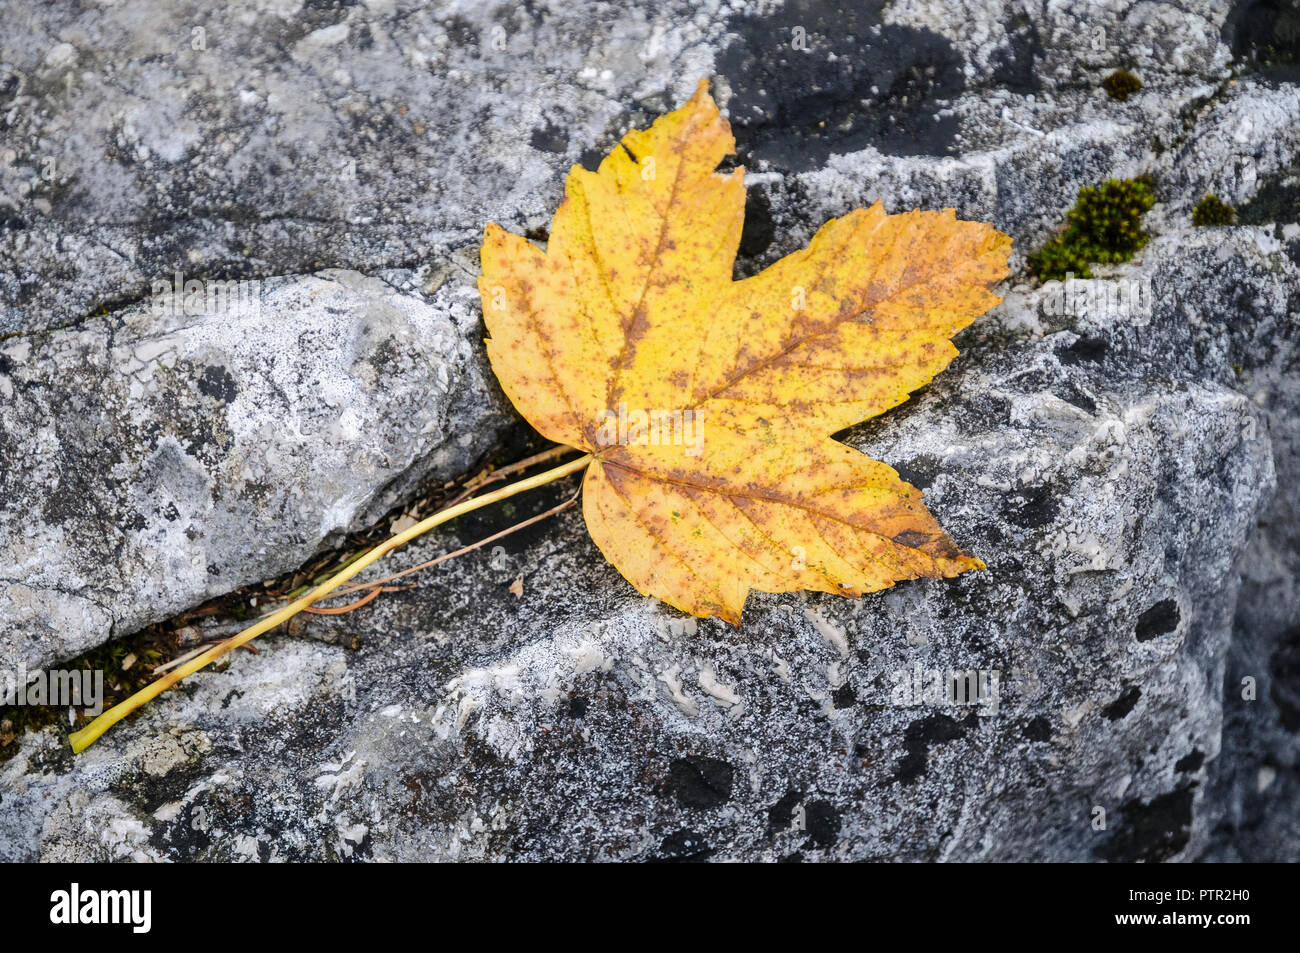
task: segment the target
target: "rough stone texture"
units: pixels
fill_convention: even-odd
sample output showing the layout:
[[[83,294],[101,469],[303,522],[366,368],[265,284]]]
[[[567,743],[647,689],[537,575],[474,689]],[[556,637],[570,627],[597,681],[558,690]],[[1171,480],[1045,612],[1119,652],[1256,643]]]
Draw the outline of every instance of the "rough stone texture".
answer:
[[[990,570],[948,582],[915,583],[854,602],[825,597],[755,597],[741,632],[714,621],[698,623],[634,595],[593,549],[573,511],[524,540],[463,558],[414,593],[396,595],[363,615],[312,624],[363,637],[358,653],[283,637],[192,685],[75,763],[48,738],[0,770],[22,804],[55,805],[36,840],[44,857],[469,858],[782,858],[990,859],[1063,857],[1153,860],[1193,856],[1207,845],[1219,808],[1204,801],[1206,768],[1219,754],[1225,661],[1236,583],[1231,571],[1274,481],[1269,439],[1259,408],[1229,387],[1180,376],[1165,352],[1188,345],[1184,316],[1166,306],[1141,330],[1115,318],[1088,321],[1089,340],[1105,341],[1101,359],[1079,359],[1079,326],[1018,342],[991,323],[952,370],[900,414],[855,432],[851,442],[898,465],[957,538],[987,557]],[[923,668],[998,669],[1005,679],[996,705],[939,708],[895,704],[896,672]],[[1246,281],[1261,262],[1248,234],[1230,267]],[[511,519],[503,513],[456,530],[465,542]],[[403,561],[427,559],[454,541],[418,543]],[[1091,829],[1094,806],[1108,810],[1109,831]],[[1002,311],[1039,313],[1028,294]]]
[[[1160,202],[1146,220],[1158,237],[1130,264],[1103,270],[1093,289],[1140,296],[1139,306],[1053,305],[1062,290],[1013,275],[1003,305],[960,338],[962,357],[920,396],[845,437],[919,485],[946,529],[990,567],[950,582],[915,582],[852,603],[823,596],[755,596],[743,630],[688,619],[639,597],[599,558],[574,511],[433,572],[422,589],[388,596],[360,613],[262,639],[262,654],[196,677],[74,760],[55,729],[27,736],[0,770],[0,857],[57,859],[784,858],[1151,860],[1300,858],[1300,523],[1300,397],[1296,369],[1300,300],[1300,99],[1290,55],[1260,66],[1251,53],[1275,41],[1268,3],[969,3],[924,2],[774,5],[439,5],[437,12],[379,1],[349,6],[151,4],[147,32],[138,5],[21,10],[0,78],[6,152],[0,164],[0,331],[79,333],[87,313],[140,296],[177,266],[205,277],[292,275],[332,265],[387,275],[472,307],[473,246],[486,220],[543,238],[567,168],[678,102],[707,74],[734,121],[750,188],[741,274],[797,248],[825,218],[881,197],[890,209],[951,206],[1013,234],[1016,266],[1056,228],[1080,188],[1111,176],[1154,175]],[[998,708],[900,704],[896,677],[917,667],[999,670]],[[418,543],[400,561],[410,564],[500,528],[570,492],[560,485]],[[1189,211],[1208,190],[1242,207],[1243,227],[1191,230]],[[1145,88],[1122,104],[1106,97],[1099,80],[1119,65],[1138,73]],[[426,301],[474,342],[473,320],[444,299]],[[193,26],[205,25],[207,51],[190,49]],[[356,652],[319,639],[359,635]],[[1256,679],[1257,700],[1242,699],[1242,678]]]
[[[783,231],[810,234],[824,216],[876,195],[898,205],[950,203],[1031,241],[1053,226],[1080,186],[1146,162],[1156,140],[1194,177],[1186,196],[1218,173],[1230,143],[1217,143],[1201,167],[1177,149],[1188,113],[1247,92],[1225,86],[1232,42],[1228,2],[1033,4],[988,0],[963,5],[960,16],[943,0],[854,4],[855,13],[819,0],[760,13],[735,2],[676,0],[645,9],[563,2],[304,4],[295,0],[254,0],[217,9],[203,2],[14,4],[0,68],[0,290],[0,332],[63,325],[112,303],[139,298],[155,278],[178,267],[213,277],[273,276],[333,266],[363,270],[418,266],[477,240],[488,220],[521,231],[547,228],[569,164],[601,156],[626,129],[682,102],[701,76],[715,75],[720,102],[731,103],[744,162],[779,178],[754,185],[812,193],[794,204],[777,197]],[[1296,124],[1252,99],[1246,143],[1262,153],[1289,150]],[[1098,86],[1101,75],[1121,64],[1136,68],[1147,87],[1125,104],[1110,101]],[[851,176],[837,183],[833,156],[860,151]],[[877,150],[884,158],[947,156],[948,163],[870,162]],[[807,51],[792,50],[796,26],[807,36]]]
[[[0,346],[0,493],[0,668],[45,666],[243,585],[295,569],[336,533],[370,525],[424,477],[460,474],[495,441],[505,416],[485,381],[474,313],[461,290],[447,284],[429,300],[354,272],[337,271],[226,288],[226,298],[169,296],[64,330],[13,337]]]

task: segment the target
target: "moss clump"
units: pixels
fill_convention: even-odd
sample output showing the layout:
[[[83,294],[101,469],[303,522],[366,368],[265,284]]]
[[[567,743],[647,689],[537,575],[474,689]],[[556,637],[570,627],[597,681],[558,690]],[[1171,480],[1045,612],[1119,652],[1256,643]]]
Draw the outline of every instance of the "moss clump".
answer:
[[[1236,212],[1232,206],[1224,202],[1211,192],[1202,198],[1195,208],[1192,215],[1192,224],[1197,227],[1222,226],[1233,224],[1236,218]]]
[[[1108,95],[1113,99],[1120,101],[1124,101],[1141,89],[1143,85],[1138,77],[1128,70],[1121,69],[1113,72],[1103,79],[1102,86]]]
[[[1127,261],[1151,239],[1141,226],[1141,218],[1155,203],[1155,195],[1149,177],[1123,180],[1110,179],[1097,187],[1086,187],[1080,190],[1076,203],[1067,215],[1064,232],[1028,258],[1029,268],[1042,280],[1065,279],[1070,272],[1080,278],[1091,278],[1090,265],[1097,263],[1115,263]]]

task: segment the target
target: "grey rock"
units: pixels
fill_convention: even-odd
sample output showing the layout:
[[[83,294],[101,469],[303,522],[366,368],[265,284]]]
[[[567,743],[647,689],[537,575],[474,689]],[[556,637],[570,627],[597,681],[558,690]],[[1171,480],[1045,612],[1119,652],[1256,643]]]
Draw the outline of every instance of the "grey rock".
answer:
[[[241,586],[294,569],[338,534],[367,527],[409,494],[421,480],[459,475],[493,444],[504,421],[499,395],[488,389],[464,289],[445,284],[430,300],[354,272],[337,271],[302,277],[199,286],[69,328],[0,342],[0,455],[9,464],[0,473],[0,665],[7,671],[45,666]]]
[[[1085,860],[1300,859],[1300,553],[1299,214],[1288,202],[1300,164],[1300,98],[1293,74],[1249,63],[1263,27],[1240,2],[1037,4],[1010,2],[762,5],[669,2],[648,10],[551,2],[444,12],[379,0],[339,9],[257,2],[219,13],[177,2],[161,5],[163,27],[144,37],[133,3],[86,12],[56,2],[19,18],[0,84],[7,150],[0,163],[0,331],[60,371],[94,348],[65,345],[173,272],[269,279],[339,265],[390,281],[459,336],[447,373],[464,375],[433,434],[398,467],[330,486],[301,470],[288,483],[319,506],[257,529],[294,535],[304,555],[328,540],[318,514],[359,492],[350,526],[408,494],[432,446],[452,447],[462,408],[494,421],[498,398],[481,370],[472,275],[485,221],[543,238],[567,168],[680,102],[708,74],[735,127],[749,187],[741,275],[799,247],[826,218],[881,198],[889,209],[948,207],[994,223],[1017,239],[1004,303],[960,337],[961,357],[920,395],[844,437],[918,484],[944,527],[990,567],[948,582],[914,582],[852,602],[819,595],[753,596],[742,629],[692,620],[636,595],[591,545],[575,510],[434,570],[420,588],[259,641],[262,651],[193,677],[75,759],[56,728],[22,737],[0,769],[0,857],[7,859],[1028,859]],[[1156,239],[1134,259],[1069,288],[1029,280],[1024,258],[1053,233],[1083,185],[1150,173],[1160,199],[1146,220]],[[414,545],[397,561],[408,566],[489,534],[568,496],[572,481],[467,518]],[[998,671],[997,705],[916,704],[901,692],[918,670]],[[1190,229],[1190,209],[1210,190],[1245,209],[1240,228]],[[152,404],[135,421],[222,420],[218,406]],[[1145,87],[1122,104],[1100,90],[1102,76],[1124,65]],[[383,435],[394,418],[378,398],[364,407],[365,433]],[[246,535],[247,522],[205,519],[204,531]],[[84,624],[87,644],[106,635],[107,614]],[[439,458],[447,475],[468,464],[469,452]],[[208,50],[191,49],[194,26],[205,26]]]
[[[414,267],[476,242],[488,220],[522,231],[546,229],[569,164],[603,154],[624,131],[680,103],[700,77],[715,76],[717,97],[734,119],[745,163],[799,186],[810,172],[825,201],[772,203],[801,213],[781,225],[792,241],[816,226],[823,204],[839,215],[865,192],[896,207],[951,203],[1030,240],[1056,223],[1080,186],[1141,165],[1155,146],[1177,151],[1187,111],[1230,95],[1229,5],[1221,0],[1180,5],[1107,3],[1076,10],[991,0],[955,8],[937,3],[794,4],[761,12],[741,3],[683,0],[630,10],[546,0],[526,6],[441,8],[396,0],[312,7],[293,0],[259,0],[227,9],[174,0],[86,9],[71,3],[32,4],[13,20],[0,76],[4,138],[0,174],[0,333],[60,326],[146,293],[151,281],[176,269],[245,278],[309,272],[332,265],[365,271]],[[1124,104],[1110,101],[1099,87],[1101,77],[1121,64],[1139,72],[1146,88]],[[832,157],[857,155],[836,179]],[[1248,140],[1264,149],[1273,139],[1260,127]],[[1210,159],[1232,151],[1232,138],[1216,143]],[[906,161],[912,156],[949,156],[949,163]]]
[[[1176,312],[1164,310],[1148,323],[1146,358],[1074,361],[1075,329],[1014,343],[995,327],[903,412],[855,431],[849,442],[900,467],[957,539],[985,556],[990,569],[947,582],[917,582],[855,601],[819,596],[754,596],[742,629],[692,620],[636,595],[598,555],[573,510],[528,541],[458,559],[419,590],[394,596],[364,615],[311,623],[364,638],[358,653],[283,636],[266,641],[262,655],[203,676],[70,766],[52,737],[30,742],[2,772],[24,802],[58,804],[33,848],[43,859],[126,856],[278,859],[659,858],[1024,859],[1175,859],[1204,849],[1218,814],[1202,793],[1205,767],[1178,769],[1196,751],[1211,761],[1219,755],[1224,671],[1237,584],[1232,569],[1274,484],[1273,461],[1260,409],[1232,389],[1153,368],[1182,329]],[[972,706],[931,705],[897,693],[920,668],[998,671],[997,697]],[[415,545],[402,561],[414,563],[494,528],[485,522]],[[1168,835],[1152,841],[1130,833],[1153,815],[1169,821]],[[1093,323],[1118,349],[1130,329]],[[108,841],[87,833],[127,817]],[[1093,808],[1107,810],[1107,831],[1092,829]],[[73,804],[70,790],[85,785],[91,796]]]

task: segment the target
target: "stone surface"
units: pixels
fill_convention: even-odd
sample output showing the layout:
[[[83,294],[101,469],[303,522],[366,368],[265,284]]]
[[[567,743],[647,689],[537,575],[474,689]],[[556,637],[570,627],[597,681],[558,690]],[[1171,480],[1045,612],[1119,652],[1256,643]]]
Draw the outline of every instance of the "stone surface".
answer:
[[[169,296],[63,330],[18,336],[0,344],[0,481],[0,668],[43,667],[233,589],[297,568],[335,534],[367,527],[409,494],[421,479],[462,473],[496,440],[504,418],[499,401],[486,385],[473,312],[463,290],[446,284],[428,300],[376,278],[339,270],[306,277],[269,279]]]
[[[218,10],[196,0],[156,4],[23,4],[11,19],[0,75],[0,304],[0,332],[65,325],[104,307],[141,297],[153,280],[179,267],[211,277],[266,277],[334,266],[363,270],[418,266],[477,240],[488,220],[519,231],[546,230],[569,164],[599,158],[626,129],[682,102],[702,76],[714,75],[721,104],[732,103],[742,160],[803,196],[781,229],[809,233],[824,216],[870,196],[901,206],[955,204],[964,214],[988,216],[1025,241],[1054,226],[1080,186],[1137,167],[1158,147],[1202,186],[1222,169],[1235,140],[1216,142],[1200,166],[1180,146],[1189,117],[1243,92],[1228,85],[1234,26],[1226,0],[1169,7],[1155,2],[1028,5],[987,0],[954,8],[939,0],[856,4],[852,15],[823,0],[758,10],[723,0],[676,0],[642,10],[550,0],[527,4],[417,3],[304,4],[295,0],[254,0]],[[1296,124],[1253,100],[1242,143],[1259,152],[1289,150]],[[1126,103],[1114,103],[1098,87],[1102,74],[1123,64],[1139,72],[1146,88]],[[948,156],[949,163],[868,161],[878,152],[886,158]],[[846,169],[830,160],[863,151]],[[792,48],[801,29],[806,49]]]
[[[593,549],[575,510],[431,572],[420,589],[388,595],[362,612],[261,639],[262,652],[193,678],[75,760],[55,728],[23,737],[0,770],[0,856],[9,859],[978,859],[1155,860],[1300,858],[1300,538],[1300,396],[1296,370],[1300,301],[1300,91],[1266,3],[970,3],[785,4],[665,3],[648,10],[560,3],[439,5],[437,12],[378,0],[346,7],[249,2],[220,13],[178,2],[141,6],[42,5],[17,17],[0,80],[0,332],[52,368],[105,347],[101,327],[178,267],[206,278],[273,278],[338,265],[398,284],[409,309],[453,326],[458,343],[444,364],[464,385],[440,413],[491,415],[494,390],[475,371],[474,246],[486,220],[543,240],[568,164],[598,156],[624,131],[675,105],[706,75],[734,122],[750,189],[740,274],[799,247],[823,220],[880,197],[890,209],[951,207],[1011,232],[1017,244],[1005,302],[961,337],[962,358],[914,400],[845,436],[922,488],[946,530],[990,565],[951,582],[915,582],[853,602],[822,596],[754,596],[742,630],[691,620],[637,596]],[[1150,246],[1090,284],[1038,286],[1023,273],[1024,257],[1053,233],[1081,187],[1143,173],[1157,180]],[[276,524],[308,552],[323,541],[321,514],[353,490],[399,499],[435,442],[450,449],[457,436],[437,426],[401,466],[335,489],[300,471],[289,486],[319,491],[317,511]],[[911,704],[898,690],[917,669],[998,670],[997,705]],[[572,488],[557,485],[415,544],[401,564],[429,558],[561,500]],[[199,378],[178,411],[130,400],[157,422],[222,420]],[[1241,227],[1192,230],[1190,210],[1210,190],[1242,208]],[[1100,90],[1102,76],[1124,65],[1145,87],[1122,104]],[[380,441],[396,418],[376,398],[363,407],[364,433]],[[206,520],[205,533],[247,533],[246,523]],[[346,520],[372,518],[375,507],[358,502]],[[63,394],[49,373],[36,392]]]
[[[891,462],[921,487],[946,528],[988,560],[989,571],[946,582],[913,583],[854,602],[821,596],[756,596],[740,631],[715,621],[696,622],[634,594],[592,547],[574,511],[529,535],[455,561],[414,592],[391,596],[363,614],[311,625],[362,636],[359,652],[281,636],[222,673],[204,675],[75,762],[48,737],[0,769],[20,804],[54,805],[36,840],[42,857],[373,858],[626,858],[1161,859],[1193,856],[1208,845],[1219,808],[1204,799],[1205,774],[1219,753],[1226,662],[1236,585],[1232,569],[1275,482],[1262,410],[1223,384],[1186,380],[1165,352],[1188,341],[1183,313],[1165,307],[1140,330],[1113,316],[1020,340],[992,321],[948,374],[887,421],[855,431],[850,442]],[[997,699],[969,707],[920,705],[896,694],[917,669],[998,670]],[[455,537],[419,542],[402,562],[415,562],[510,521],[505,513],[458,526]],[[1265,263],[1246,235],[1230,265],[1245,281]],[[1002,307],[1003,314],[1040,314],[1037,290]],[[1105,345],[1101,359],[1080,359],[1081,329]],[[1108,811],[1109,830],[1092,830],[1093,807]],[[135,818],[105,841],[104,823]],[[33,811],[11,815],[35,827]]]

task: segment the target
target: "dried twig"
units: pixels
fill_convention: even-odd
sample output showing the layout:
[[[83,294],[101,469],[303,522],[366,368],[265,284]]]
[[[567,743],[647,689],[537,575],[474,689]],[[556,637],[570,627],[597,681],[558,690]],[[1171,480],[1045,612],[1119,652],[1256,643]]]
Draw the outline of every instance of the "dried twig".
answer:
[[[474,543],[425,562],[374,581],[358,584],[334,593],[335,596],[342,596],[373,588],[422,570],[432,567],[475,550],[559,513],[575,504],[578,497],[577,493],[558,505]],[[315,610],[321,612],[327,610]]]
[[[259,620],[235,636],[213,647],[159,678],[125,700],[102,713],[85,727],[69,736],[74,752],[81,752],[116,723],[189,675],[200,670],[233,650],[294,617],[305,608],[335,592],[365,569],[395,549],[436,527],[458,516],[581,471],[593,460],[592,455],[587,454],[545,472],[519,481],[445,509],[396,534],[369,550],[306,595]]]

